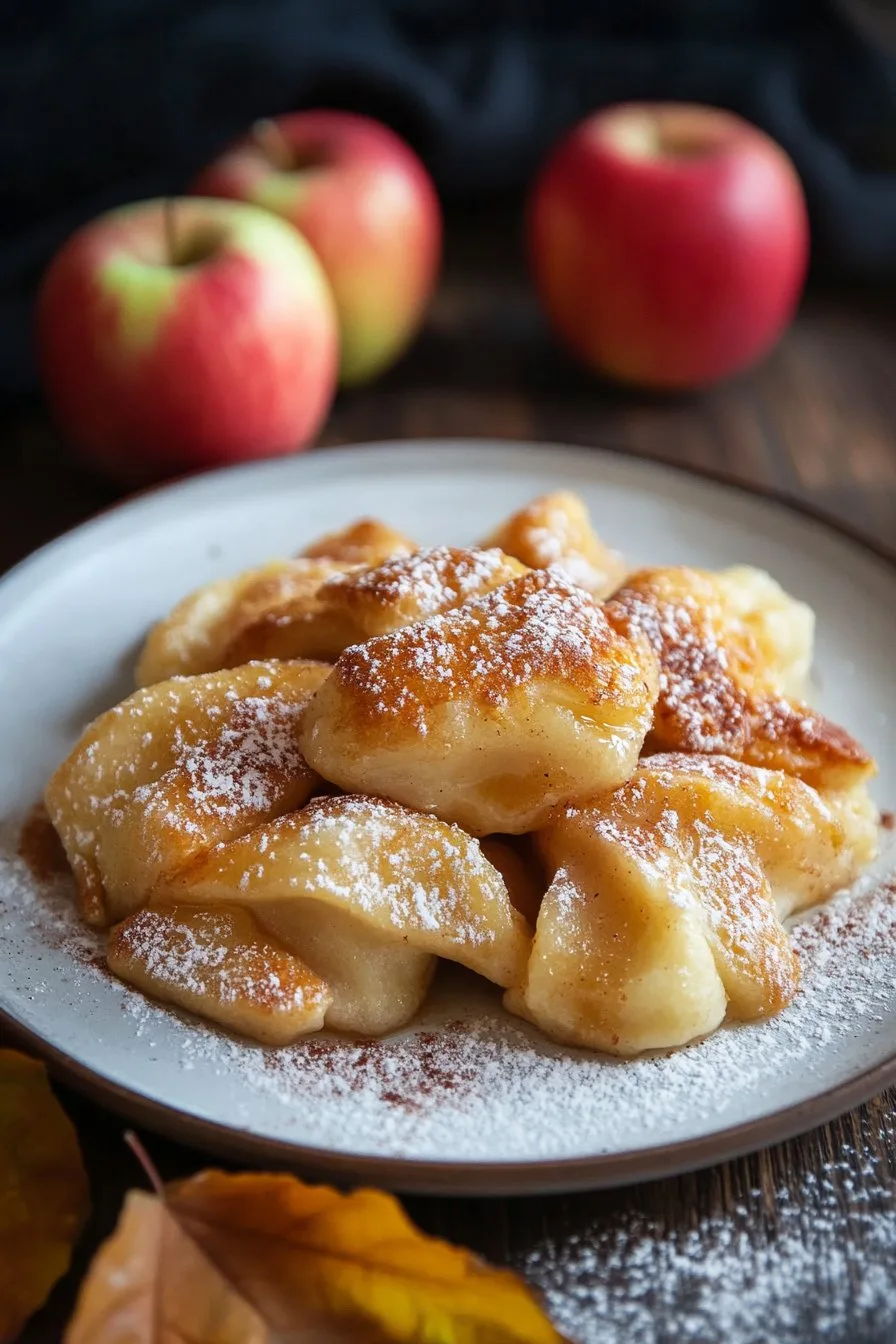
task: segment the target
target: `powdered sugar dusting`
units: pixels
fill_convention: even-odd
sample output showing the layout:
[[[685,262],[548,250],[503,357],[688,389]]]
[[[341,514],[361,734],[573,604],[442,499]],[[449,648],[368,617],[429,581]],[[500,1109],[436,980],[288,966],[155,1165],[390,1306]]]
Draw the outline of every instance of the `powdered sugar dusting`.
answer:
[[[554,680],[578,691],[594,703],[606,698],[643,702],[648,696],[640,647],[615,635],[600,608],[588,594],[554,571],[534,571],[452,611],[348,648],[337,663],[335,674],[361,698],[367,712],[378,717],[403,716],[425,731],[425,708],[460,698],[494,705],[503,703],[516,688]]]
[[[186,792],[189,809],[224,820],[252,813],[263,813],[274,805],[283,779],[307,770],[298,745],[298,728],[305,709],[305,701],[272,695],[268,696],[244,696],[232,704],[227,719],[214,739],[191,740],[179,727],[174,728],[174,768],[181,768],[188,777]],[[149,784],[136,789],[132,797],[139,805],[157,802],[156,784]],[[259,678],[260,689],[268,689],[271,680]]]
[[[713,623],[707,618],[705,593],[680,592],[672,602],[634,587],[625,587],[605,607],[612,625],[627,633],[639,630],[648,640],[660,660],[660,701],[658,707],[659,730],[674,737],[661,739],[673,748],[707,753],[728,752],[737,755],[745,743],[747,728],[747,693],[737,682],[729,651],[717,638]],[[695,585],[702,577],[694,575]]]
[[[395,619],[396,625],[444,612],[513,577],[520,569],[497,549],[463,549],[439,546],[420,550],[408,556],[396,556],[377,567],[351,575],[333,577],[321,588],[320,595],[324,600],[341,597],[352,604],[369,603]]]
[[[804,982],[792,1006],[768,1021],[721,1029],[703,1042],[673,1053],[620,1061],[557,1046],[502,1010],[498,991],[469,973],[445,966],[414,1029],[371,1044],[324,1034],[274,1051],[251,1046],[189,1017],[161,1008],[97,968],[102,940],[80,925],[64,884],[39,888],[18,858],[4,853],[0,858],[0,934],[9,953],[0,966],[5,1002],[62,1048],[75,1048],[127,1085],[238,1127],[330,1150],[416,1159],[505,1161],[567,1158],[642,1149],[717,1131],[819,1094],[888,1056],[896,1030],[896,883],[870,878],[853,894],[810,914],[795,929]]]
[[[768,668],[746,623],[739,624],[723,607],[714,577],[684,567],[679,570],[644,571],[603,606],[611,626],[623,633],[645,636],[659,659],[659,692],[652,735],[655,748],[704,754],[723,753],[761,765],[785,769],[812,783],[838,787],[843,784],[842,767],[854,768],[853,778],[865,777],[872,762],[864,749],[847,731],[812,709],[779,696],[768,677]]]
[[[304,1008],[306,996],[306,983],[281,973],[283,967],[289,968],[288,956],[278,956],[272,947],[258,949],[234,936],[233,918],[228,911],[198,910],[189,912],[189,923],[182,912],[163,910],[139,910],[115,934],[116,970],[124,964],[135,965],[156,983],[198,997],[208,996],[221,1005],[248,1003],[280,1008]]]
[[[346,908],[358,908],[404,931],[441,931],[445,940],[460,948],[485,946],[495,941],[498,916],[505,892],[479,846],[460,827],[431,817],[408,813],[402,806],[379,799],[352,795],[314,800],[304,809],[276,821],[267,829],[262,852],[252,836],[253,860],[238,880],[243,890],[257,885],[262,891],[280,854],[286,857],[278,873],[291,873],[287,881],[305,896],[344,901]]]
[[[849,1144],[817,1171],[804,1170],[790,1187],[748,1189],[728,1213],[676,1221],[673,1227],[622,1204],[595,1213],[560,1240],[545,1238],[515,1261],[515,1267],[543,1292],[554,1323],[578,1344],[663,1344],[672,1338],[700,1343],[799,1344],[820,1340],[886,1341],[896,1336],[896,1210],[878,1195],[879,1188],[892,1177],[873,1154],[862,1154]],[[887,1120],[889,1132],[879,1136],[892,1142],[893,1120]],[[776,1209],[769,1225],[768,1202]]]

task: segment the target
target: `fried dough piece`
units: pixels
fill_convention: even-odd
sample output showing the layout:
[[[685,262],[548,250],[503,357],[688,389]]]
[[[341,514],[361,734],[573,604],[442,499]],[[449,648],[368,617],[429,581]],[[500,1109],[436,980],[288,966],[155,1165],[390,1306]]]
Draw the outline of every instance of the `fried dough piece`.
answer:
[[[310,544],[297,558],[275,560],[233,576],[207,584],[184,598],[150,631],[137,664],[136,684],[143,687],[176,675],[194,675],[262,658],[297,657],[331,660],[342,650],[341,633],[332,633],[324,623],[314,629],[319,613],[313,600],[321,584],[334,575],[382,563],[391,556],[409,554],[418,548],[414,542],[378,520],[365,518]]]
[[[621,583],[625,573],[625,566],[621,556],[603,543],[594,530],[583,501],[572,492],[560,491],[537,498],[506,520],[482,545],[486,547],[497,547],[534,569],[557,568],[571,581],[599,598],[606,597]]]
[[[634,768],[654,711],[657,668],[647,644],[617,636],[588,594],[554,572],[533,571],[453,610],[345,650],[309,707],[302,729],[302,747],[309,762],[323,775],[346,790],[384,796],[460,824],[475,834],[522,833],[544,823],[553,807],[621,784]]]
[[[137,686],[148,686],[177,675],[195,675],[266,658],[293,657],[333,660],[342,647],[341,631],[332,632],[320,623],[316,595],[322,584],[335,574],[344,573],[352,567],[331,559],[297,559],[274,561],[231,578],[215,581],[188,595],[150,631],[139,658],[135,674]],[[283,632],[284,622],[289,625],[286,637]]]
[[[349,645],[452,608],[525,572],[524,565],[499,553],[441,547],[392,558],[373,568],[359,568],[328,558],[301,558],[276,564],[208,587],[189,597],[151,632],[137,669],[143,683],[154,680],[167,668],[182,674],[198,661],[221,669],[260,659],[299,657],[332,661]]]
[[[251,916],[241,908],[205,909],[192,906],[163,906],[141,909],[111,930],[106,959],[111,971],[149,996],[191,1011],[266,1045],[283,1045],[321,1028],[332,997],[328,985],[292,954],[261,933]]]
[[[332,578],[320,589],[320,599],[330,612],[339,614],[352,634],[351,643],[358,643],[382,634],[387,634],[418,621],[450,611],[477,597],[482,596],[527,572],[525,565],[495,549],[485,550],[440,546],[421,550],[409,556],[398,556],[377,567]]]
[[[851,794],[828,797],[782,772],[764,771],[722,756],[669,755],[649,757],[624,787],[581,808],[567,808],[537,839],[555,878],[543,900],[525,981],[504,999],[511,1010],[529,1018],[555,1039],[628,1056],[650,1048],[679,1046],[716,1028],[725,1017],[747,1020],[775,1014],[791,1001],[798,985],[799,964],[781,918],[824,899],[850,882],[873,856],[876,844],[875,811],[862,784]]]
[[[377,567],[335,575],[318,587],[311,603],[303,600],[295,614],[302,627],[299,636],[293,631],[291,610],[280,606],[273,618],[269,612],[247,627],[228,650],[228,658],[238,662],[258,649],[279,650],[279,657],[293,656],[285,651],[292,647],[315,648],[334,660],[344,648],[451,609],[526,572],[524,566],[499,552],[440,547],[396,557]]]
[[[660,686],[654,721],[646,750],[725,754],[757,766],[783,770],[820,789],[848,788],[874,774],[872,757],[847,732],[807,706],[787,699],[782,688],[800,683],[811,657],[811,620],[802,605],[787,598],[768,576],[744,568],[719,575],[683,567],[639,571],[603,606],[608,621],[620,634],[644,634],[660,661]]]
[[[519,979],[527,958],[531,931],[511,903],[502,877],[484,857],[478,843],[458,827],[380,799],[348,795],[314,800],[303,809],[204,855],[168,883],[167,890],[177,900],[192,900],[204,905],[234,902],[250,908],[265,927],[274,928],[317,971],[318,961],[304,949],[301,937],[286,937],[287,920],[267,914],[271,906],[316,903],[336,909],[388,943],[454,960],[505,987]]]
[[[327,536],[310,545],[278,581],[256,584],[242,601],[222,656],[224,665],[233,666],[257,658],[307,658],[334,661],[345,646],[367,635],[352,619],[351,607],[345,608],[340,600],[332,601],[328,592],[328,581],[364,574],[368,568],[381,566],[392,557],[406,557],[416,550],[416,543],[375,519],[361,519],[339,532]]]
[[[372,518],[360,518],[339,531],[324,536],[311,543],[300,552],[300,556],[315,559],[326,559],[352,566],[371,567],[381,565],[391,557],[410,554],[419,549],[416,543],[387,524]]]
[[[302,756],[298,741],[300,721],[311,696],[330,671],[323,663],[254,663],[229,671],[167,681],[137,692],[92,723],[47,785],[44,801],[73,869],[85,918],[92,923],[117,922],[145,903],[159,881],[209,846],[238,837],[264,821],[303,805],[319,781]]]

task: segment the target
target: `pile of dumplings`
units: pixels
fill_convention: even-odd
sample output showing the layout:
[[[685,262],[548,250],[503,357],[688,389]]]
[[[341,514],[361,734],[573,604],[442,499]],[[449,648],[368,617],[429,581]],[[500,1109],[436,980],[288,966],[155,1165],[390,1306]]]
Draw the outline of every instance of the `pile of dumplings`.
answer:
[[[288,558],[209,585],[188,596],[150,632],[138,662],[136,693],[92,723],[46,787],[45,804],[69,859],[84,920],[108,929],[108,966],[144,992],[267,1045],[283,1045],[323,1028],[375,1036],[402,1028],[419,1011],[439,959],[457,962],[502,988],[506,1007],[561,1043],[623,1055],[683,1045],[731,1020],[761,1019],[787,1006],[799,987],[799,963],[783,920],[850,883],[876,852],[878,818],[866,789],[875,764],[855,739],[803,702],[812,655],[813,614],[759,570],[742,567],[715,573],[679,567],[633,571],[599,539],[578,497],[561,492],[533,501],[475,548],[421,547],[381,522],[364,519]]]

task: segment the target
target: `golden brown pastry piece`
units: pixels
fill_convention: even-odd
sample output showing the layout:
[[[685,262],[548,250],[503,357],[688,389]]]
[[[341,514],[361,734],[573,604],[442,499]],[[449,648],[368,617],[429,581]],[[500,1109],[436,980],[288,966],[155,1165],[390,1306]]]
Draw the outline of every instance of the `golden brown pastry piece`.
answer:
[[[315,601],[319,588],[329,577],[380,564],[393,555],[406,555],[417,549],[416,544],[384,523],[366,517],[311,544],[296,558],[275,560],[233,576],[206,585],[187,596],[149,632],[136,669],[136,684],[143,687],[176,675],[192,675],[238,665],[251,660],[298,657],[333,661],[344,645],[341,626],[331,627]]]
[[[458,823],[475,834],[521,833],[543,824],[554,805],[620,785],[633,770],[654,712],[657,673],[654,657],[644,643],[617,636],[589,595],[552,571],[533,571],[453,610],[345,650],[310,705],[303,725],[302,744],[306,757],[320,773],[346,790],[384,796]]]
[[[321,604],[334,621],[341,621],[346,635],[345,647],[452,610],[526,573],[526,566],[496,549],[486,550],[442,546],[424,549],[408,556],[398,556],[377,567],[332,577],[318,592]]]
[[[266,1045],[282,1045],[321,1028],[332,997],[329,987],[297,958],[260,931],[249,913],[237,907],[210,910],[192,906],[161,906],[137,911],[112,929],[107,950],[107,963],[113,972],[148,995],[196,1013]]]
[[[566,809],[539,836],[539,846],[555,877],[542,903],[526,978],[505,997],[511,1010],[529,1018],[557,1040],[628,1056],[652,1048],[679,1046],[716,1028],[727,1017],[750,1020],[776,1013],[792,999],[798,984],[798,961],[781,918],[824,899],[851,881],[876,852],[876,814],[861,783],[850,793],[826,796],[782,772],[765,771],[724,757],[671,754],[648,758],[624,787],[583,807]]]
[[[139,658],[135,674],[137,686],[147,686],[178,675],[195,675],[268,658],[294,657],[333,660],[343,646],[341,628],[334,632],[322,618],[316,594],[327,579],[352,567],[330,559],[298,559],[275,561],[232,578],[216,581],[187,596],[150,631]]]
[[[380,565],[391,557],[410,554],[419,549],[417,544],[387,524],[373,518],[361,518],[334,533],[328,534],[311,543],[300,552],[300,556],[316,559],[326,559],[351,566],[371,567]]]
[[[478,843],[458,827],[380,799],[349,796],[315,799],[304,808],[201,857],[166,884],[171,898],[204,904],[238,903],[252,910],[260,922],[327,979],[332,976],[332,965],[325,973],[292,925],[294,908],[320,904],[350,917],[355,924],[389,944],[459,962],[499,984],[508,985],[518,980],[526,961],[531,931],[512,905],[500,873],[485,859]]]
[[[73,869],[85,918],[94,923],[116,922],[145,903],[161,878],[213,844],[238,837],[268,819],[304,805],[318,781],[299,748],[299,727],[306,705],[329,671],[323,663],[254,663],[226,672],[170,680],[137,692],[91,724],[47,785],[44,801]]]
[[[452,608],[525,572],[525,566],[499,552],[440,547],[392,558],[372,568],[354,566],[329,558],[302,558],[280,562],[207,587],[190,596],[151,632],[137,667],[140,684],[150,684],[164,676],[236,666],[251,660],[299,657],[332,662],[349,645]]]
[[[603,606],[608,620],[621,634],[646,636],[661,663],[659,696],[647,750],[725,754],[754,765],[786,771],[819,788],[846,788],[873,775],[874,761],[848,733],[811,708],[785,697],[784,690],[802,684],[811,655],[811,617],[764,574],[744,568],[719,575],[683,567],[639,571]]]
[[[563,491],[542,496],[532,501],[504,522],[482,545],[500,548],[534,570],[555,567],[574,583],[600,598],[607,597],[621,582],[626,572],[622,557],[603,543],[594,530],[583,501],[573,493]]]
[[[476,841],[454,827],[381,800],[346,796],[320,799],[237,842],[212,850],[168,882],[165,900],[250,909],[262,927],[326,982],[332,997],[326,1016],[326,1026],[375,1036],[403,1026],[422,1004],[438,955],[460,962],[505,985],[519,979],[525,965],[532,931],[512,907],[500,874],[485,861]]]
[[[250,614],[244,601],[240,628],[231,637],[221,656],[228,666],[262,657],[309,657],[335,660],[344,648],[454,607],[526,571],[521,564],[497,551],[486,552],[440,547],[395,557],[378,566],[309,577],[306,585],[297,577],[268,582],[252,590],[253,610]],[[294,565],[323,566],[331,561],[299,560]]]

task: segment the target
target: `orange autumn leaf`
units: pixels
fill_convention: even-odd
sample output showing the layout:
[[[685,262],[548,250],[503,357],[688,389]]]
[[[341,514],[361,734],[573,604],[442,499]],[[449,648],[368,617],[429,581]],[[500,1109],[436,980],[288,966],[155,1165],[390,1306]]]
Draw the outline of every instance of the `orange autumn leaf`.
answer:
[[[66,1335],[67,1344],[98,1344],[103,1341],[201,1342],[205,1344],[268,1344],[267,1327],[250,1305],[238,1295],[184,1232],[159,1197],[139,1191],[129,1192],[114,1235],[101,1246],[81,1289],[74,1318]]]
[[[51,1090],[44,1065],[13,1050],[0,1048],[0,1344],[16,1339],[27,1318],[43,1304],[55,1283],[69,1267],[71,1251],[89,1212],[87,1179],[74,1129]]]
[[[269,1344],[350,1340],[358,1344],[560,1344],[560,1339],[527,1287],[510,1272],[489,1268],[468,1251],[422,1235],[391,1196],[367,1189],[344,1195],[328,1187],[310,1186],[289,1175],[229,1175],[212,1170],[168,1187],[162,1200],[148,1195],[130,1196],[116,1234],[100,1250],[82,1290],[65,1344],[193,1344]],[[239,1311],[246,1313],[240,1335],[236,1325]]]

